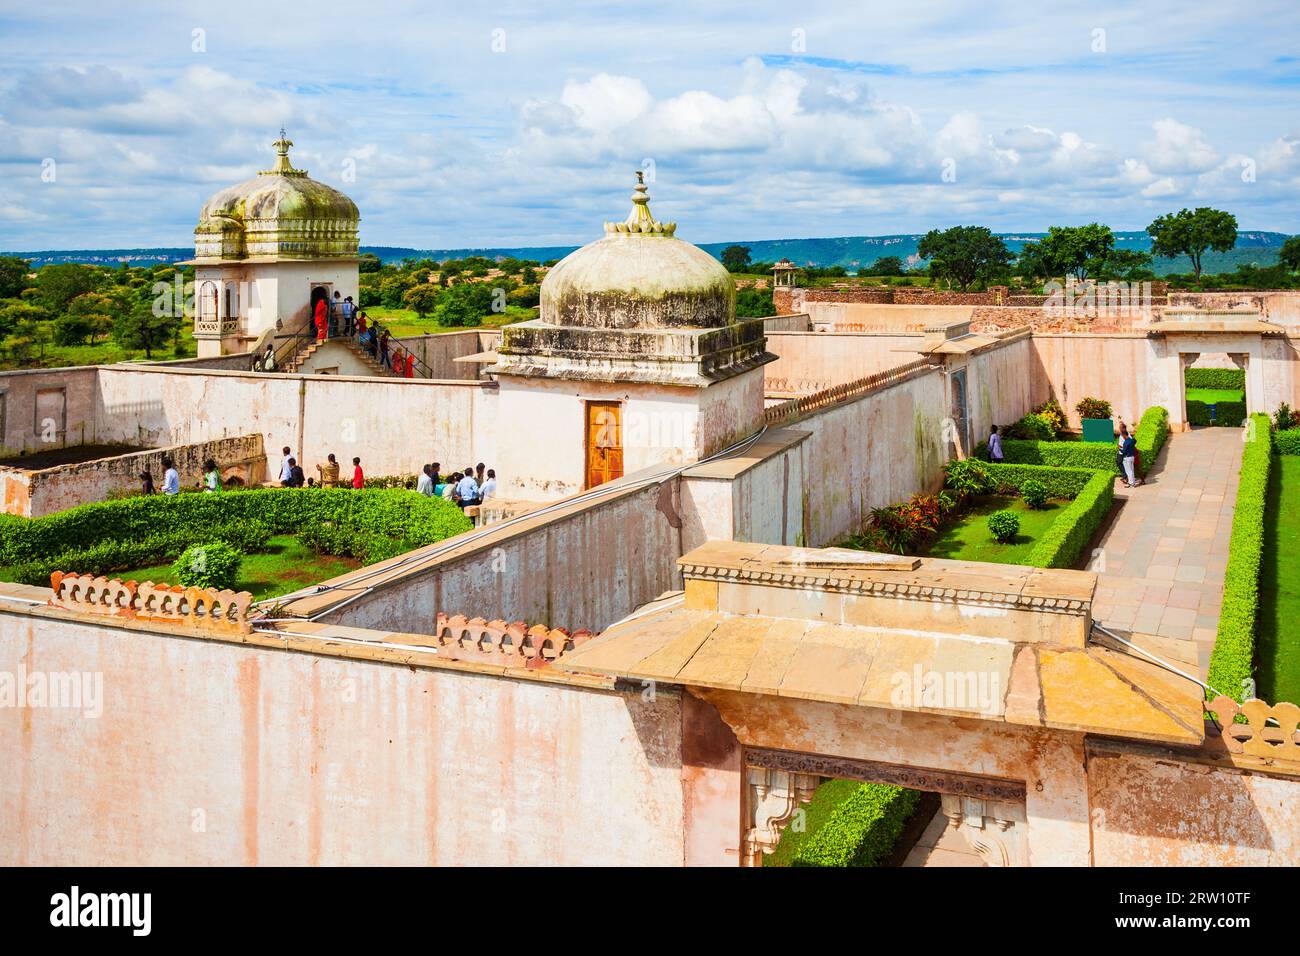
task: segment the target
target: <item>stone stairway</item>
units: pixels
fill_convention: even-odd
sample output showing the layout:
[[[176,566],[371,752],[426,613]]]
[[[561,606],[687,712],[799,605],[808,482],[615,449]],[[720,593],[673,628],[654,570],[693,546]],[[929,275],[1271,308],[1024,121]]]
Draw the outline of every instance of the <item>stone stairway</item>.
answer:
[[[382,365],[363,348],[358,345],[355,340],[336,337],[322,343],[312,340],[311,344],[297,351],[284,367],[284,371],[291,374],[300,370],[304,363],[326,343],[339,343],[343,345],[355,356],[376,376],[399,377],[391,369]]]

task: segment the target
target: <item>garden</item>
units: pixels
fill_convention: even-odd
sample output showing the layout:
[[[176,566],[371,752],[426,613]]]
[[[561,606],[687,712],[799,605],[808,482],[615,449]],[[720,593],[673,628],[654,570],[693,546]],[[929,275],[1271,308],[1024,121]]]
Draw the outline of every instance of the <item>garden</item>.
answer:
[[[1194,426],[1240,427],[1246,418],[1245,387],[1245,370],[1233,368],[1191,368],[1185,369],[1185,392],[1187,421]]]
[[[309,584],[437,542],[470,529],[472,522],[451,502],[397,489],[258,488],[212,495],[188,492],[173,496],[139,496],[88,504],[36,519],[0,514],[0,580],[47,586],[52,572],[58,570],[208,588],[249,590],[257,600],[289,593]]]

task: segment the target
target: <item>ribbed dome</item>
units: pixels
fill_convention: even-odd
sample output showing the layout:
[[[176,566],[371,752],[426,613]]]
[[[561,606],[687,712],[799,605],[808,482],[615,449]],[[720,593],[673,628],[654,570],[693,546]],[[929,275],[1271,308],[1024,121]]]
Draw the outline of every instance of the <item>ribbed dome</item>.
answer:
[[[643,177],[639,171],[633,209],[626,222],[605,224],[606,236],[571,253],[549,271],[540,289],[540,321],[559,326],[618,329],[643,328],[722,328],[734,323],[735,287],[731,276],[718,260],[698,247],[675,237],[675,223],[657,223],[650,213]]]
[[[308,177],[306,171],[292,168],[287,151],[292,144],[281,130],[281,138],[275,144],[278,154],[276,166],[246,181],[217,192],[203,206],[196,231],[196,255],[200,258],[241,259],[249,256],[306,259],[357,256],[359,211],[354,202],[342,192]]]

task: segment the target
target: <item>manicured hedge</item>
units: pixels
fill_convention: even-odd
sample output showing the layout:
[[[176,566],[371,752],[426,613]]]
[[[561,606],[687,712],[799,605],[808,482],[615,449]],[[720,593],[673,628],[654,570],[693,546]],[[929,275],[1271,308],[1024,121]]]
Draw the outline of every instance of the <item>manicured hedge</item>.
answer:
[[[1110,471],[1119,474],[1116,462],[1117,445],[1107,442],[1033,441],[1009,439],[1002,442],[1005,463],[1043,465],[1055,467],[1080,468]],[[988,460],[987,442],[976,448],[976,457]]]
[[[48,582],[48,571],[41,580],[28,580],[44,568],[103,573],[154,564],[175,558],[190,544],[222,540],[246,551],[257,550],[271,534],[296,533],[319,539],[332,529],[337,541],[353,536],[366,539],[365,560],[375,560],[435,542],[470,529],[471,523],[453,503],[403,490],[304,489],[252,489],[236,493],[139,496],[89,504],[35,519],[0,514],[0,567],[9,566],[5,578],[39,584]]]
[[[1185,372],[1185,385],[1190,388],[1233,389],[1245,389],[1245,370],[1233,368],[1188,368]]]
[[[1026,563],[1032,566],[1046,568],[1071,568],[1076,566],[1086,547],[1109,513],[1114,501],[1114,474],[1113,467],[1108,470],[1055,468],[1046,466],[995,464],[986,466],[1001,488],[1019,492],[1021,485],[1030,480],[1037,480],[1046,485],[1052,498],[1073,498],[1052,523],[1035,545]]]
[[[1168,410],[1161,406],[1154,406],[1144,411],[1134,435],[1139,455],[1139,467],[1141,476],[1145,476],[1153,466],[1159,452],[1168,438]]]
[[[1268,415],[1256,414],[1251,416],[1244,446],[1224,584],[1224,593],[1216,639],[1210,659],[1207,682],[1220,692],[1241,699],[1247,682],[1253,675],[1254,639],[1259,599],[1259,575],[1261,566],[1265,517],[1265,503],[1272,457],[1272,434]]]
[[[1275,449],[1279,454],[1291,456],[1300,455],[1300,428],[1291,428],[1273,433],[1273,444]]]
[[[1192,425],[1201,426],[1240,427],[1246,418],[1246,402],[1218,402],[1215,406],[1215,417],[1211,418],[1209,405],[1199,401],[1187,400],[1186,405],[1188,422]]]
[[[889,856],[921,797],[919,792],[892,785],[843,781],[835,780],[822,785],[807,810],[809,826],[806,833],[785,833],[770,865],[787,865],[801,867],[868,867],[876,865]],[[824,791],[832,809],[814,806]]]

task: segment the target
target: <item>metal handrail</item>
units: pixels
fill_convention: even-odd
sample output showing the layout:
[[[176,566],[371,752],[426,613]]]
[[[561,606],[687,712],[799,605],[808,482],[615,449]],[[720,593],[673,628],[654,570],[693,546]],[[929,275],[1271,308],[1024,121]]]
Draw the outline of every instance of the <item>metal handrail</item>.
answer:
[[[390,357],[388,368],[392,371],[391,358],[394,355],[402,356],[411,355],[415,360],[413,368],[419,370],[420,377],[431,379],[435,377],[432,368],[414,351],[399,343],[388,327],[377,321],[367,319],[367,328],[377,336],[387,333],[390,341],[389,353]],[[378,349],[376,345],[375,358],[378,362]],[[357,337],[355,332],[352,337],[355,341]]]

